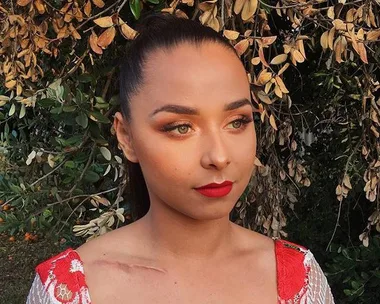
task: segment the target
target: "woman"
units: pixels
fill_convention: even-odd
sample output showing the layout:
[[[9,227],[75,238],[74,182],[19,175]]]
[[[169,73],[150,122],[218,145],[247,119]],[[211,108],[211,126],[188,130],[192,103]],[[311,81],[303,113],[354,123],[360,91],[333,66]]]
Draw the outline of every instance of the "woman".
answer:
[[[227,303],[334,303],[326,278],[310,252],[300,246],[283,241],[271,239],[230,222],[229,214],[246,187],[253,171],[256,149],[256,139],[250,99],[250,88],[245,70],[233,47],[213,30],[190,20],[178,19],[170,16],[149,17],[131,46],[121,73],[121,112],[115,115],[114,126],[119,144],[132,169],[141,169],[145,182],[136,185],[145,197],[139,204],[150,203],[143,217],[129,225],[92,240],[75,250],[70,249],[37,266],[37,274],[28,298],[28,303],[135,303]]]

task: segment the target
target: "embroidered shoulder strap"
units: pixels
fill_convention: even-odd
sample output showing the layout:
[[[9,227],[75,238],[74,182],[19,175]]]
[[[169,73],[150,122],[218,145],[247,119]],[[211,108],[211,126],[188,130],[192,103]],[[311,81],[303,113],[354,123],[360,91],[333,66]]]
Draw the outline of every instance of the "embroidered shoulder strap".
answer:
[[[305,297],[308,285],[308,276],[310,268],[306,262],[308,250],[305,248],[296,244],[283,240],[276,240],[275,243],[276,251],[277,273],[278,294],[279,298],[279,303],[287,303],[291,304],[295,303],[299,303],[301,299]]]
[[[85,281],[83,266],[83,264],[77,252],[70,248],[65,251],[47,260],[36,267],[36,271],[40,278],[42,284],[45,290],[49,295],[50,303],[59,304],[89,304],[91,303],[87,287]]]

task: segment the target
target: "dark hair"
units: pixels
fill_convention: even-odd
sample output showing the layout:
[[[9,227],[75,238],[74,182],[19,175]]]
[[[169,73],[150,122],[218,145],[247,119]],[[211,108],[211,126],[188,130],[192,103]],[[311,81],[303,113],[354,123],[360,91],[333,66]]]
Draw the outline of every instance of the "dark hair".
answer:
[[[205,42],[213,42],[221,45],[232,51],[236,54],[232,45],[218,33],[209,27],[202,25],[198,22],[182,18],[178,18],[169,14],[156,14],[146,17],[137,28],[139,35],[128,46],[127,52],[120,71],[120,101],[122,114],[129,122],[132,119],[129,104],[132,96],[138,93],[143,81],[144,66],[147,61],[148,55],[159,48],[169,49],[183,43],[187,42],[198,46]],[[146,184],[139,164],[131,162],[127,160],[127,168],[132,206],[132,215],[133,219],[137,219],[145,215],[149,211],[150,202]]]

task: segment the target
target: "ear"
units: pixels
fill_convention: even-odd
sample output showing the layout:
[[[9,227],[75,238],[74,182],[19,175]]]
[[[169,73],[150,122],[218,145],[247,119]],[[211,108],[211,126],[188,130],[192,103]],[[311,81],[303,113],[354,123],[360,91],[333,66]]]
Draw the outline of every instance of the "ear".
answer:
[[[117,112],[114,116],[114,121],[113,125],[117,138],[119,145],[119,146],[128,160],[134,163],[138,163],[139,162],[134,149],[130,126],[129,122],[124,118],[120,112]]]

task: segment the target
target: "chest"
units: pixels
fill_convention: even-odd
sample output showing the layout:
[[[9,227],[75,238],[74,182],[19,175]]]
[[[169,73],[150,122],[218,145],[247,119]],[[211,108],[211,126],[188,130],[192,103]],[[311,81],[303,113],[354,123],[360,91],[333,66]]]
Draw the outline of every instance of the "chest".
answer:
[[[115,303],[128,303],[139,304],[147,303],[168,304],[173,303],[190,304],[233,304],[237,303],[246,304],[260,303],[265,304],[277,304],[277,287],[275,270],[265,269],[253,271],[249,268],[241,268],[221,267],[217,269],[201,269],[197,271],[182,272],[170,271],[166,272],[150,271],[138,269],[131,269],[127,271],[118,269],[106,269],[99,268],[88,277],[88,285],[92,302],[96,304]]]

